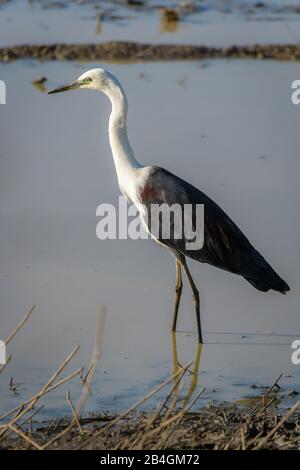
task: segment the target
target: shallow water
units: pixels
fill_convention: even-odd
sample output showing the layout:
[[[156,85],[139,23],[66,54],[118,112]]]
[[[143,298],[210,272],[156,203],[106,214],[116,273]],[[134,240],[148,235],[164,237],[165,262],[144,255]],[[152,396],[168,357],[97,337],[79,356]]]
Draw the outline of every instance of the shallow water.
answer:
[[[21,0],[11,0],[0,7],[0,46],[24,43],[34,44],[60,42],[74,43],[116,40],[143,41],[142,42],[202,44],[210,46],[228,46],[234,44],[242,45],[256,43],[298,43],[300,39],[300,14],[292,9],[299,6],[297,1],[290,1],[287,5],[283,5],[281,0],[264,1],[264,8],[255,8],[255,0],[208,0],[199,2],[199,9],[194,13],[184,15],[179,23],[167,23],[162,20],[157,5],[179,6],[181,2],[169,0],[147,0],[147,8],[125,7],[113,1],[99,0],[99,8],[94,7],[95,0],[79,3],[69,0],[57,2],[66,8],[50,7],[56,3],[45,0],[35,0],[28,2]],[[103,19],[99,22],[96,18],[103,14]]]
[[[8,348],[13,360],[1,377],[1,413],[37,391],[75,345],[80,343],[81,349],[68,371],[89,363],[99,304],[108,305],[102,358],[97,368],[91,395],[86,410],[123,409],[172,373],[172,339],[169,332],[171,322],[175,276],[174,262],[167,251],[148,240],[99,241],[95,235],[97,205],[102,202],[117,203],[119,194],[107,133],[109,104],[106,98],[95,92],[76,92],[50,96],[39,92],[31,83],[37,76],[46,75],[49,88],[67,82],[97,64],[61,63],[37,63],[33,61],[22,61],[0,67],[0,75],[8,85],[7,104],[0,109],[0,221],[0,257],[1,339],[11,331],[28,306],[35,302],[37,307],[28,323]],[[299,302],[300,290],[299,203],[299,109],[290,102],[290,83],[299,77],[299,64],[238,61],[207,61],[204,68],[195,63],[104,65],[121,79],[129,99],[129,136],[137,157],[142,163],[159,164],[186,179],[207,193],[225,209],[292,288],[287,297],[274,292],[262,294],[238,277],[195,262],[189,263],[200,291],[205,344],[201,354],[198,385],[208,388],[199,402],[233,400],[260,393],[251,384],[271,385],[281,372],[283,392],[294,388],[300,392],[299,367],[291,363],[291,341],[300,337]],[[179,363],[184,364],[193,359],[197,351],[194,314],[189,289],[185,285],[177,341]],[[40,415],[45,416],[70,413],[61,389],[46,399],[47,409]],[[81,384],[78,378],[70,388],[75,401],[79,395]],[[11,377],[20,384],[17,396],[7,388]],[[156,405],[155,398],[147,406]]]

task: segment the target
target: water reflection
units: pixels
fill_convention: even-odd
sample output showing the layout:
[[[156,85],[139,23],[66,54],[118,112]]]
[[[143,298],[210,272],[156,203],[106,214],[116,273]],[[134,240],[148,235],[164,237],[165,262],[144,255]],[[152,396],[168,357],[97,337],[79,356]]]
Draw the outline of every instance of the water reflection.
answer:
[[[47,89],[45,85],[47,78],[45,77],[41,77],[32,81],[32,85],[39,91],[43,93],[47,91]]]
[[[187,392],[185,393],[182,399],[183,405],[184,407],[189,401],[197,387],[199,378],[199,371],[203,344],[197,343],[195,347],[195,356],[194,360],[192,364],[192,370],[188,369],[187,373],[190,374],[190,378]],[[172,347],[172,355],[173,371],[173,375],[177,375],[180,370],[184,370],[180,362],[179,363],[177,344],[177,336],[176,332],[172,331],[171,333]],[[182,382],[179,382],[176,387],[174,391],[174,395],[178,397],[182,386]]]
[[[176,33],[180,28],[180,22],[178,21],[170,20],[163,15],[161,15],[160,20],[160,32],[163,33]]]

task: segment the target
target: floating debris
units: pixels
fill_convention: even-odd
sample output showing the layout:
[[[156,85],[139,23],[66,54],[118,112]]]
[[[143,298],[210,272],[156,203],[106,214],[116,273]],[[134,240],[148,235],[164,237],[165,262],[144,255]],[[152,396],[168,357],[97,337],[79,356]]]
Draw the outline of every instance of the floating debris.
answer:
[[[13,377],[11,377],[9,384],[9,390],[11,391],[16,395],[20,394],[19,393],[19,391],[18,391],[21,384],[19,383],[15,383]]]
[[[132,6],[139,7],[144,6],[144,1],[142,0],[125,0],[125,4],[128,6]]]
[[[42,76],[32,81],[32,85],[38,90],[41,92],[45,92],[46,90],[46,89],[45,85],[44,85],[47,80],[48,79],[44,76]]]
[[[179,22],[181,18],[180,16],[179,9],[173,8],[161,8],[159,9],[160,13],[160,31],[163,33],[172,33],[176,32],[179,28]]]
[[[179,11],[175,8],[161,8],[160,11],[161,16],[164,21],[171,22],[176,22],[180,21],[180,15]]]

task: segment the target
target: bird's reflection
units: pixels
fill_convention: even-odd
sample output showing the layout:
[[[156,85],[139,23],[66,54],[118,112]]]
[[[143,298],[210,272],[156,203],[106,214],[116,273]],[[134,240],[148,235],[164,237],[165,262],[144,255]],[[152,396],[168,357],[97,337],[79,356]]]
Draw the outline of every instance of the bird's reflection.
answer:
[[[182,399],[182,403],[184,407],[189,401],[197,387],[198,383],[200,364],[203,347],[203,344],[197,343],[194,361],[193,361],[192,365],[193,371],[188,371],[191,375],[189,384],[188,389],[186,395]],[[177,339],[176,332],[172,331],[171,333],[172,347],[173,372],[173,376],[178,373],[183,369],[178,358]],[[176,385],[176,381],[174,381],[174,397],[178,397],[180,392],[183,387],[183,382],[181,379]]]

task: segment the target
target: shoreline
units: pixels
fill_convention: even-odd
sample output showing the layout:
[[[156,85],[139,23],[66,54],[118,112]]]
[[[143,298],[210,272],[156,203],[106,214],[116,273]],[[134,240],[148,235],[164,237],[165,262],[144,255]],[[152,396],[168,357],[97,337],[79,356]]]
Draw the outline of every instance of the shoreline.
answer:
[[[56,449],[67,450],[83,449],[90,450],[220,450],[299,450],[300,426],[299,402],[287,411],[278,410],[274,405],[274,400],[270,398],[255,409],[237,407],[233,405],[227,406],[213,406],[201,409],[197,412],[184,412],[184,409],[174,410],[159,415],[157,411],[134,413],[126,417],[121,415],[105,415],[91,416],[74,421],[57,419],[48,425],[41,423],[35,423],[34,428],[22,434],[4,436],[0,445],[0,449],[13,450],[25,450],[31,448],[52,450]]]
[[[198,45],[146,44],[136,42],[118,41],[109,41],[96,44],[68,44],[60,43],[54,44],[30,45],[28,44],[4,47],[0,48],[0,62],[7,63],[22,59],[34,59],[42,61],[58,60],[79,61],[96,61],[101,60],[106,61],[135,62],[158,61],[193,60],[210,59],[222,59],[231,58],[264,60],[269,59],[285,61],[300,61],[300,44],[290,44],[282,45],[278,44],[262,45],[257,44],[246,46],[241,46],[235,45],[228,47],[221,48],[217,47],[210,47]]]

